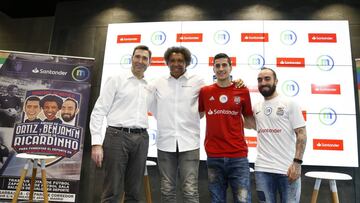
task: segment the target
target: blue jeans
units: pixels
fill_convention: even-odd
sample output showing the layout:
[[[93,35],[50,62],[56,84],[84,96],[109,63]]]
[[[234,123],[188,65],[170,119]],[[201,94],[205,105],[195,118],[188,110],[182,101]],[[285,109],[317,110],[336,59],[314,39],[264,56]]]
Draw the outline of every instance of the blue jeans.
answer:
[[[256,188],[258,197],[260,203],[277,203],[277,193],[279,192],[280,199],[281,203],[297,203],[300,201],[301,185],[301,177],[292,183],[288,181],[288,176],[283,174],[278,174],[265,172],[261,172],[255,171]]]
[[[251,203],[250,175],[249,164],[248,160],[245,156],[245,158],[207,158],[208,175],[209,189],[211,197],[211,203],[226,203],[226,194],[228,183],[232,189],[234,203]]]
[[[177,175],[179,172],[179,184],[182,190],[183,196],[183,202],[188,203],[199,203],[198,182],[199,160],[199,149],[183,152],[167,152],[158,150],[158,164],[160,176],[161,201],[164,203],[177,203],[176,197],[177,189],[176,190],[177,182]]]

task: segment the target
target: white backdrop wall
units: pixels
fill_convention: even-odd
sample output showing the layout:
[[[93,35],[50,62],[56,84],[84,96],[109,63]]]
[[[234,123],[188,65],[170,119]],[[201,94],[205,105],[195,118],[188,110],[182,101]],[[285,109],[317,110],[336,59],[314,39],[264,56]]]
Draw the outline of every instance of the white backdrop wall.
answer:
[[[263,98],[257,91],[257,75],[261,67],[265,66],[273,69],[277,72],[279,81],[277,88],[279,93],[292,98],[301,105],[306,120],[308,140],[303,163],[307,165],[358,167],[358,161],[354,79],[353,72],[348,21],[270,21],[198,21],[135,23],[109,24],[105,51],[102,84],[106,81],[107,77],[114,74],[120,74],[131,66],[131,55],[134,47],[140,44],[148,45],[153,53],[152,63],[146,72],[146,78],[155,79],[162,75],[168,75],[169,71],[163,59],[163,54],[168,47],[175,46],[185,46],[192,52],[192,62],[187,69],[191,72],[201,75],[209,85],[213,83],[214,75],[212,69],[212,57],[218,53],[223,52],[232,57],[233,65],[232,78],[242,78],[250,90],[253,105]],[[149,157],[156,157],[156,120],[149,115],[150,126],[149,130],[150,138]],[[252,163],[256,157],[256,131],[245,130],[246,138],[249,148],[249,159]],[[201,120],[201,159],[206,159],[203,144],[205,129],[205,119]]]

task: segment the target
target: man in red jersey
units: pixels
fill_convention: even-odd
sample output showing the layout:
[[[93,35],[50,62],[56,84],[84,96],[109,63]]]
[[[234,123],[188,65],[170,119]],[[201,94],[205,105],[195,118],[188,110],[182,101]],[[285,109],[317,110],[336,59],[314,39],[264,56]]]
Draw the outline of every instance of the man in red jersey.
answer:
[[[205,113],[206,117],[206,126],[205,149],[207,156],[208,175],[209,189],[212,203],[226,203],[226,192],[228,184],[231,186],[233,195],[234,203],[240,203],[251,202],[250,181],[250,177],[249,165],[247,157],[248,151],[244,136],[244,125],[242,117],[248,120],[252,115],[252,110],[249,91],[246,87],[238,88],[231,82],[230,74],[232,69],[230,57],[223,53],[215,55],[213,70],[217,78],[216,83],[202,88],[199,95],[199,112]]]

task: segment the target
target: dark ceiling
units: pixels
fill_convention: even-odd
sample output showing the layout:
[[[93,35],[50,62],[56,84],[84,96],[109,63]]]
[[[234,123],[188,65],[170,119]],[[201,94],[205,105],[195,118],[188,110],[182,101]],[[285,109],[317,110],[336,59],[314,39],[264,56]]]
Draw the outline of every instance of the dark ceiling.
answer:
[[[77,1],[75,0],[47,0],[43,1],[39,0],[1,0],[0,5],[0,12],[4,13],[6,15],[12,18],[19,18],[36,17],[40,17],[55,16],[56,6],[58,2],[71,1]]]
[[[0,12],[12,18],[17,18],[40,17],[46,17],[55,15],[56,7],[59,2],[74,1],[93,1],[91,0],[0,0]],[[360,0],[300,0],[302,1],[296,0],[277,0],[273,2],[287,2],[283,4],[284,6],[289,5],[286,3],[290,2],[298,4],[302,4],[306,2],[311,4],[315,6],[319,6],[328,4],[333,3],[344,3],[348,5],[356,8],[360,8]],[[262,0],[265,2],[272,2],[268,0]],[[192,0],[180,0],[183,1],[194,1]],[[131,0],[126,1],[131,3]],[[169,2],[174,1],[172,0],[168,0]],[[101,1],[106,1],[104,0],[98,0]],[[203,0],[202,2],[207,0]]]

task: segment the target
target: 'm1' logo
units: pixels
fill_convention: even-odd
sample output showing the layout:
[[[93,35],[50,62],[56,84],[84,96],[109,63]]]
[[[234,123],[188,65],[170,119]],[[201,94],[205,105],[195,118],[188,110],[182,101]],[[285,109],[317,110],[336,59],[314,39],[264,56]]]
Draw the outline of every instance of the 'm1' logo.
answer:
[[[286,45],[291,45],[295,44],[297,40],[297,36],[296,36],[295,32],[294,32],[290,30],[286,30],[281,33],[281,42]]]
[[[299,92],[299,86],[296,81],[290,80],[285,81],[282,85],[282,90],[284,94],[285,95],[289,97],[293,97],[297,95]]]
[[[248,59],[248,64],[251,68],[255,69],[259,69],[263,67],[265,63],[265,61],[262,55],[258,54],[255,54],[251,55]]]
[[[90,75],[89,69],[87,67],[83,66],[78,66],[74,68],[72,72],[72,76],[74,80],[79,81],[84,81],[88,79]]]
[[[330,71],[334,66],[334,61],[331,56],[326,55],[322,55],[317,58],[317,63],[316,63],[318,68],[321,70],[326,71]]]
[[[186,68],[188,69],[192,69],[196,67],[198,63],[198,60],[196,56],[197,55],[191,54],[191,61],[188,67]]]
[[[337,118],[337,114],[336,113],[333,109],[329,108],[324,108],[320,111],[319,115],[319,119],[322,124],[327,125],[332,125],[336,122]]]
[[[154,45],[162,45],[166,40],[166,34],[164,32],[160,31],[157,31],[153,33],[151,37],[151,40]]]
[[[214,40],[217,44],[224,45],[228,43],[230,39],[230,35],[227,31],[223,30],[218,30],[220,31],[215,32],[214,36]]]
[[[120,60],[120,65],[122,68],[126,68],[126,69],[131,67],[131,63],[132,55],[128,54],[124,55],[123,55]]]

